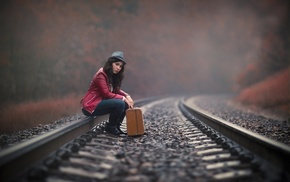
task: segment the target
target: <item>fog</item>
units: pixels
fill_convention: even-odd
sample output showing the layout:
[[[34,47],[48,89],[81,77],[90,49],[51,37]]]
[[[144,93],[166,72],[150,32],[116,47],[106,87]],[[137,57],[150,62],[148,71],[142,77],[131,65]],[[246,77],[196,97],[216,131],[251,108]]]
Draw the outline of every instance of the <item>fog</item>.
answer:
[[[237,83],[237,78],[252,64],[261,69],[265,63],[271,68],[254,78],[244,76],[243,80],[259,81],[289,65],[287,46],[278,46],[285,44],[284,37],[289,43],[289,33],[283,36],[285,22],[289,31],[288,14],[289,16],[288,2],[283,0],[274,1],[266,0],[257,2],[254,0],[228,1],[160,0],[139,1],[133,0],[123,1],[119,0],[109,1],[26,1],[16,0],[2,2],[0,9],[0,81],[1,87],[0,96],[2,101],[19,101],[66,95],[71,93],[84,94],[88,87],[93,75],[103,64],[113,51],[119,50],[123,51],[127,62],[125,76],[122,88],[126,91],[139,98],[165,94],[190,93],[206,94],[211,93],[229,93],[236,92],[238,88],[248,86]],[[273,54],[277,52],[284,52],[279,59],[279,65],[272,70],[273,61],[267,61],[267,55],[272,54],[273,45],[276,49]],[[269,35],[275,38],[269,40]]]

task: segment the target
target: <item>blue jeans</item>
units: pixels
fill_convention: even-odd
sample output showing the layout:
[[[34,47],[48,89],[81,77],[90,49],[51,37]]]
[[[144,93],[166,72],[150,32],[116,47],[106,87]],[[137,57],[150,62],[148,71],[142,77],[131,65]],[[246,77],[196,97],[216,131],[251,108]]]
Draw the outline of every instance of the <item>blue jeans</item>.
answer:
[[[92,114],[83,109],[82,110],[83,114],[87,116],[98,116],[107,114],[111,114],[109,116],[109,124],[117,126],[119,124],[120,126],[125,116],[126,111],[128,108],[128,104],[121,100],[117,99],[105,99],[107,100],[102,100],[97,106]]]

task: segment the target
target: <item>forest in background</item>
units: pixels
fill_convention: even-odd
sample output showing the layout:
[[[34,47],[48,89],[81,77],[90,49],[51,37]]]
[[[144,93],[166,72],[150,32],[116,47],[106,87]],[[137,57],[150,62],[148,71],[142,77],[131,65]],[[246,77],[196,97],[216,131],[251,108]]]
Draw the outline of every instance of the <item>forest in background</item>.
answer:
[[[136,98],[143,98],[157,95],[187,93],[195,94],[230,93],[242,93],[243,97],[238,98],[239,101],[252,100],[254,94],[259,94],[264,91],[250,92],[246,89],[257,87],[274,75],[284,73],[281,89],[266,87],[270,93],[275,90],[282,90],[282,95],[279,99],[279,104],[289,105],[289,76],[290,24],[290,15],[289,4],[288,0],[265,0],[261,1],[249,0],[232,1],[228,0],[213,1],[183,0],[150,0],[146,1],[132,0],[88,0],[84,1],[46,0],[42,1],[32,0],[23,1],[19,0],[1,1],[0,12],[0,89],[1,109],[7,103],[17,103],[40,100],[48,98],[61,98],[71,94],[84,95],[94,74],[103,64],[113,51],[120,50],[124,52],[127,62],[123,89],[128,92]],[[275,103],[271,103],[270,107],[275,107]]]

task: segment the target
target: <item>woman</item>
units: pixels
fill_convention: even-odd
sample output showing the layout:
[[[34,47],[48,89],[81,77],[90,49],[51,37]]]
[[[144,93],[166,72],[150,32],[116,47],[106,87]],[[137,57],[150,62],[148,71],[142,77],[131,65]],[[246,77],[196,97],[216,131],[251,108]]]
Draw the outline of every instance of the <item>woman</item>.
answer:
[[[110,114],[108,123],[104,130],[107,132],[115,135],[126,134],[119,128],[125,116],[125,111],[129,108],[134,108],[134,103],[130,95],[125,92],[121,90],[121,84],[124,77],[124,71],[126,63],[124,57],[123,52],[117,51],[110,56],[102,68],[95,74],[88,90],[84,97],[81,101],[81,108],[84,115],[89,116],[98,116],[106,114]]]

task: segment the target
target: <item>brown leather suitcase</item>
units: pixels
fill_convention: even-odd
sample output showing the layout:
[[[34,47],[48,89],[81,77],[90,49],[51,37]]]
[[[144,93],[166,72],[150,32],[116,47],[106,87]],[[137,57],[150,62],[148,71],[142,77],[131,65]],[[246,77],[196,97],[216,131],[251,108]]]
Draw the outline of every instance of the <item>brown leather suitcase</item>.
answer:
[[[131,108],[126,110],[127,129],[127,131],[128,136],[136,136],[144,134],[144,125],[142,111],[140,108]]]

